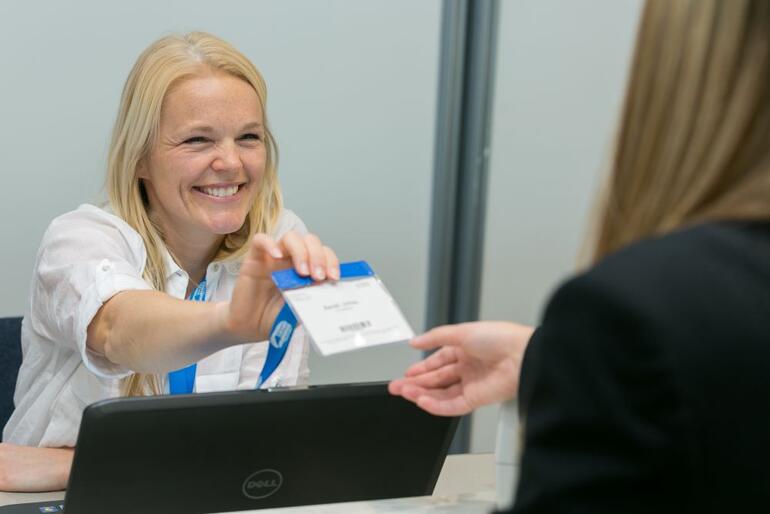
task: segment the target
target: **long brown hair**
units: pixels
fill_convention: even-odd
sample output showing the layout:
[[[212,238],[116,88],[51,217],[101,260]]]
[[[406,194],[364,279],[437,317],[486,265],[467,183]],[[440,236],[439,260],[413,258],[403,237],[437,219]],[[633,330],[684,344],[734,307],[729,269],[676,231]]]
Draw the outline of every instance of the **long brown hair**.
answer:
[[[138,165],[149,153],[157,137],[163,101],[170,88],[181,80],[214,70],[229,74],[248,83],[256,93],[262,110],[266,139],[266,160],[265,171],[254,203],[241,229],[225,237],[215,260],[238,258],[247,251],[247,243],[256,232],[270,232],[278,217],[282,203],[277,176],[277,146],[267,123],[265,82],[253,64],[232,46],[215,36],[200,31],[187,34],[163,37],[152,44],[139,56],[125,84],[109,151],[106,188],[112,210],[140,234],[144,242],[147,255],[144,277],[157,290],[166,291],[166,272],[164,258],[165,245],[160,230],[150,219],[146,197],[137,174]],[[133,374],[123,381],[123,393],[129,396],[160,392],[159,381],[155,375]]]
[[[763,0],[648,0],[643,11],[610,175],[601,199],[592,257],[594,262],[629,243],[699,222],[718,220],[770,220],[770,2]]]

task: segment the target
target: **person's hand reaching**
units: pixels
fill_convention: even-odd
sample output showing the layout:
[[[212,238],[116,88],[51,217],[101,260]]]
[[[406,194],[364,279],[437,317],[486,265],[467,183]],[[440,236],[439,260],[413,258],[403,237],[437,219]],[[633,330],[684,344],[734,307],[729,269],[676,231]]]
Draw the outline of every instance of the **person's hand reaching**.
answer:
[[[475,322],[437,327],[410,341],[412,347],[423,350],[439,349],[431,355],[408,368],[404,378],[395,379],[389,385],[389,391],[395,395],[400,395],[432,414],[448,416],[464,415],[481,406],[507,400],[517,396],[520,367],[526,346],[534,330],[532,327],[505,322]]]

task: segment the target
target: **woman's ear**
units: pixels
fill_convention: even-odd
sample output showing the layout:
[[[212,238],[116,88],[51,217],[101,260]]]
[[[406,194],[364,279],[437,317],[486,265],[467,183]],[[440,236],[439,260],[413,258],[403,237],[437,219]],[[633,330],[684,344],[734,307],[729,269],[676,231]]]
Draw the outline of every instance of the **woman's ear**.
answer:
[[[149,206],[149,197],[147,193],[145,182],[142,178],[138,178],[138,183],[139,191],[142,201],[145,206]]]
[[[146,158],[142,158],[137,164],[136,173],[136,177],[141,180],[142,179],[148,179],[147,166],[146,162]]]

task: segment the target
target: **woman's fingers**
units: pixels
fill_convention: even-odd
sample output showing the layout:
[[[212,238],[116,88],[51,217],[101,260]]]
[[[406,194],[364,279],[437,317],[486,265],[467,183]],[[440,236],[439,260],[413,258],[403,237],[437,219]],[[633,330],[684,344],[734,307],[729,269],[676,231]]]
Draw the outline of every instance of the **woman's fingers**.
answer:
[[[326,254],[319,238],[314,234],[308,234],[304,236],[304,241],[308,257],[311,274],[312,278],[317,281],[321,281],[327,279]]]
[[[283,259],[284,255],[278,243],[268,236],[264,234],[255,234],[252,239],[252,245],[254,249],[268,254],[275,259]]]
[[[335,253],[330,249],[322,244],[318,236],[311,234],[301,236],[295,232],[290,231],[281,239],[280,244],[284,249],[286,254],[291,258],[293,266],[299,275],[312,277],[315,281],[321,281],[327,278],[339,279],[339,263]]]
[[[332,249],[327,246],[323,246],[323,250],[325,255],[326,261],[326,265],[327,275],[330,279],[335,280],[340,280],[340,271],[339,260],[335,253]]]
[[[292,262],[294,269],[302,276],[310,276],[310,271],[309,254],[304,240],[300,235],[293,231],[288,231],[279,242]]]
[[[300,276],[309,276],[318,282],[329,278],[336,281],[340,278],[339,261],[335,253],[331,248],[324,246],[318,236],[311,234],[302,236],[293,231],[288,231],[278,243],[265,234],[255,234],[252,241],[253,249],[256,253],[255,258],[259,260],[266,254],[285,265],[289,262]]]
[[[256,285],[263,279],[269,279],[269,273],[286,267],[290,262],[279,244],[270,237],[264,234],[257,234],[252,237],[251,246],[247,255],[242,263],[238,283],[241,283],[242,294]]]

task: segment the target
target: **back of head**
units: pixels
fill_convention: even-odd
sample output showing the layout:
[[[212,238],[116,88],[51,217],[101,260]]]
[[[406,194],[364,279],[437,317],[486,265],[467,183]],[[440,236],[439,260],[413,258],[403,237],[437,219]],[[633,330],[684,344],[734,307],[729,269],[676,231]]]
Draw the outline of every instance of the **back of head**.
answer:
[[[770,2],[763,0],[648,0],[642,15],[613,164],[602,204],[594,253],[594,261],[634,241],[698,222],[720,220],[770,220]]]

